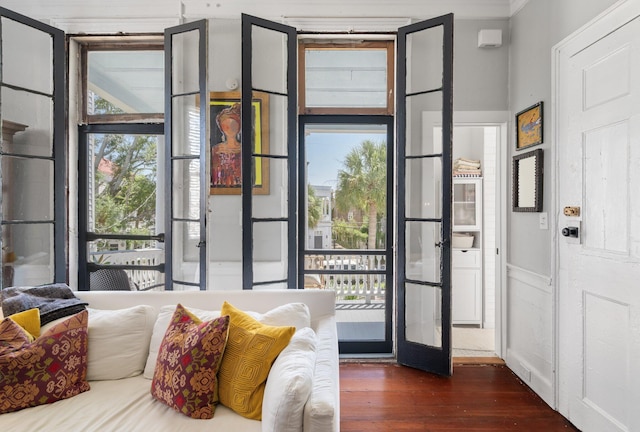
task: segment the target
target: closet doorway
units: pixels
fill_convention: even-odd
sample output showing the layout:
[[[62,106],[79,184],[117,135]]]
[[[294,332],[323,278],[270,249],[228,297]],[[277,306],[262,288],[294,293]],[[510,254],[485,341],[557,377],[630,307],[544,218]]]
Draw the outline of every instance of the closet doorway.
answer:
[[[454,112],[452,156],[453,161],[452,252],[452,356],[467,361],[471,358],[503,358],[502,341],[506,340],[506,329],[502,328],[504,309],[501,302],[505,297],[502,290],[505,249],[503,241],[505,237],[504,228],[509,169],[507,163],[507,112]],[[434,136],[440,135],[440,127],[435,119],[431,122],[430,113],[423,113],[423,126],[433,128]]]

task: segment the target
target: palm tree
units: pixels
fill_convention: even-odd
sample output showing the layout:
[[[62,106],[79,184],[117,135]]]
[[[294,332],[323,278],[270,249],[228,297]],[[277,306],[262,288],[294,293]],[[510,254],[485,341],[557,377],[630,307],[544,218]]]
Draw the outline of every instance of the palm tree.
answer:
[[[343,169],[338,171],[338,180],[335,197],[337,207],[340,211],[347,212],[354,209],[362,210],[368,217],[368,249],[376,249],[376,238],[378,214],[383,215],[386,207],[386,191],[387,177],[386,146],[385,142],[376,143],[366,139],[360,145],[348,153],[343,163]]]
[[[322,200],[316,196],[315,189],[310,185],[308,185],[308,211],[307,209],[308,227],[311,228],[316,228],[322,216]]]

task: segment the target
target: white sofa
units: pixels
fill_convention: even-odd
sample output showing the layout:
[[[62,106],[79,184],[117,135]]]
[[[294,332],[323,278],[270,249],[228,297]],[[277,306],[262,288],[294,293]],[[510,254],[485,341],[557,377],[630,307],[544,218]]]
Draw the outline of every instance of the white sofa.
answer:
[[[224,406],[218,404],[213,418],[208,420],[193,419],[177,412],[154,399],[150,393],[151,381],[142,375],[114,380],[89,380],[91,389],[76,396],[47,405],[38,406],[0,415],[0,430],[16,432],[21,431],[124,431],[128,432],[141,431],[220,431],[247,432],[272,430],[260,421],[246,419]],[[101,310],[117,310],[139,305],[150,305],[156,317],[162,306],[180,304],[188,308],[219,310],[223,302],[227,301],[242,310],[263,313],[286,303],[305,303],[309,308],[312,328],[317,336],[316,358],[310,395],[304,406],[303,426],[300,430],[307,432],[322,432],[339,431],[339,370],[337,333],[335,317],[335,295],[332,291],[312,290],[257,290],[253,291],[123,292],[113,291],[76,292],[78,297],[89,304],[89,308]],[[140,337],[140,354],[146,356],[149,351],[148,338]],[[91,311],[89,317],[90,351],[91,347]],[[94,375],[100,371],[90,370],[89,374]]]

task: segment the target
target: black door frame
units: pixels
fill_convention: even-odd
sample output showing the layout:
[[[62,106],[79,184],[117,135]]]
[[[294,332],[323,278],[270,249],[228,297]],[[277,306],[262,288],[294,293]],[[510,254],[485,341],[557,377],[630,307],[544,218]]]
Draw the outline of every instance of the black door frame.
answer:
[[[398,174],[398,233],[397,302],[398,308],[397,355],[398,363],[443,375],[452,375],[451,334],[451,246],[450,242],[452,230],[451,212],[452,188],[452,154],[453,82],[453,13],[399,28],[398,33],[397,80]],[[437,158],[441,159],[442,175],[442,208],[440,217],[426,218],[406,215],[406,165],[410,160]],[[437,88],[429,88],[414,92],[407,92],[407,40],[411,34],[432,29],[442,27],[442,76],[441,86]],[[441,94],[442,117],[442,152],[437,154],[407,154],[407,102],[409,98],[428,94]],[[434,246],[440,249],[440,281],[411,279],[407,277],[406,266],[406,222],[421,224],[441,224],[440,242]],[[426,290],[433,288],[440,291],[441,346],[432,346],[407,339],[406,328],[407,324],[406,317],[407,288],[409,284],[416,287],[422,287]]]
[[[207,248],[208,235],[207,218],[208,213],[207,209],[209,190],[209,165],[210,161],[209,138],[210,121],[209,116],[208,69],[208,20],[203,19],[165,29],[164,35],[165,63],[165,118],[164,122],[165,130],[165,240],[165,290],[173,290],[174,284],[185,287],[197,287],[201,290],[207,290],[208,253]],[[200,164],[199,183],[199,217],[181,218],[175,216],[174,210],[173,168],[175,163],[198,159]],[[173,234],[174,224],[186,224],[189,223],[199,223],[198,280],[194,282],[186,280],[178,280],[174,279],[173,262],[174,245]],[[174,101],[182,97],[191,97],[195,97],[198,103],[199,119],[199,154],[174,154],[174,115],[173,111]],[[186,92],[174,91],[173,84],[174,69],[173,54],[173,37],[188,32],[198,32],[197,63],[198,84],[196,89]],[[180,71],[189,66],[179,63]]]
[[[299,271],[297,285],[304,288],[304,274],[344,274],[345,270],[316,269],[306,271],[304,264],[306,254],[315,254],[319,252],[306,249],[306,238],[303,234],[306,230],[305,205],[307,200],[306,175],[305,126],[309,124],[359,124],[384,125],[387,129],[387,176],[386,227],[387,239],[385,252],[375,251],[369,251],[372,255],[385,255],[386,267],[384,271],[374,270],[357,270],[357,274],[372,274],[385,275],[385,334],[385,340],[339,341],[339,349],[341,354],[363,354],[367,353],[392,354],[393,348],[393,330],[394,280],[393,276],[394,258],[394,170],[395,162],[394,155],[395,151],[394,142],[394,117],[386,115],[332,115],[319,114],[315,115],[302,115],[298,116],[299,164],[298,189],[300,193],[298,213],[298,230],[300,234],[298,244],[298,265]],[[351,253],[358,254],[369,253],[366,249],[357,251],[339,250],[345,254]]]
[[[2,231],[12,226],[24,225],[49,224],[53,225],[53,263],[54,267],[53,278],[50,282],[67,282],[67,262],[66,258],[67,242],[67,199],[66,195],[67,155],[66,145],[67,131],[66,111],[67,107],[66,62],[66,37],[63,31],[27,16],[15,12],[0,6],[0,16],[47,34],[51,37],[52,61],[52,93],[43,93],[39,91],[8,84],[3,77],[0,87],[51,98],[52,106],[53,131],[51,147],[52,153],[48,156],[37,156],[25,154],[10,154],[0,153],[0,158],[5,156],[37,160],[53,160],[53,189],[54,197],[53,220],[4,220],[4,216],[0,222]],[[5,116],[3,110],[0,110],[0,120],[4,120]],[[0,276],[6,266],[0,265]]]
[[[298,174],[296,162],[298,155],[296,127],[297,123],[297,37],[296,28],[246,14],[242,14],[242,78],[241,107],[251,107],[253,92],[257,91],[286,98],[287,154],[276,154],[272,152],[256,155],[252,139],[242,139],[242,254],[243,258],[242,269],[242,288],[250,291],[254,286],[285,285],[290,289],[296,289],[297,266],[296,253],[298,232],[296,223],[298,191],[296,187]],[[286,36],[286,54],[287,64],[285,69],[286,81],[285,93],[254,87],[252,79],[253,26],[280,33]],[[286,216],[262,217],[253,217],[253,175],[256,158],[286,160],[288,172],[287,179],[288,207]],[[254,260],[253,254],[254,224],[268,223],[282,222],[287,224],[287,240],[286,255],[287,274],[285,279],[256,281],[253,268]],[[252,110],[243,108],[241,112],[242,137],[252,137]]]
[[[103,268],[131,270],[152,270],[162,272],[166,271],[164,263],[156,265],[121,265],[92,263],[88,261],[88,243],[100,239],[131,240],[149,240],[164,241],[164,234],[150,235],[134,235],[97,233],[88,231],[89,213],[89,166],[88,135],[100,134],[151,135],[164,136],[164,125],[160,123],[135,124],[131,123],[110,123],[106,124],[87,124],[78,126],[78,159],[79,163],[78,170],[78,200],[80,204],[78,210],[78,290],[90,290],[90,273]],[[158,152],[164,150],[158,148]]]

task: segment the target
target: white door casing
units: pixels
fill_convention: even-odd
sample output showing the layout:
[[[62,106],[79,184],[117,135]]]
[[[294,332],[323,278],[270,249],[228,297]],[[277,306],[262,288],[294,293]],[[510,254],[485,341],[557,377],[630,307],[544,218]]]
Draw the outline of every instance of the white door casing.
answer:
[[[507,197],[508,193],[506,176],[509,172],[508,163],[508,132],[511,115],[510,111],[455,111],[453,118],[454,129],[458,127],[481,127],[486,128],[493,127],[497,128],[495,187],[496,194],[495,219],[495,246],[498,251],[495,262],[495,313],[493,325],[495,329],[494,336],[495,343],[494,351],[501,358],[506,359],[507,326],[503,323],[507,322],[506,308],[507,304],[505,282],[507,278],[506,250],[507,250]],[[434,128],[442,128],[442,118],[441,113],[434,111],[424,111],[422,115],[423,136],[434,136],[439,134],[433,132]]]
[[[558,339],[558,410],[584,432],[623,431],[640,430],[640,273],[640,131],[640,1],[619,2],[593,23],[555,48],[556,72],[556,125],[557,177],[556,193],[558,214],[557,233]],[[579,227],[579,238],[566,237],[559,232],[566,227]],[[581,207],[579,216],[566,216],[562,210],[567,206]]]

